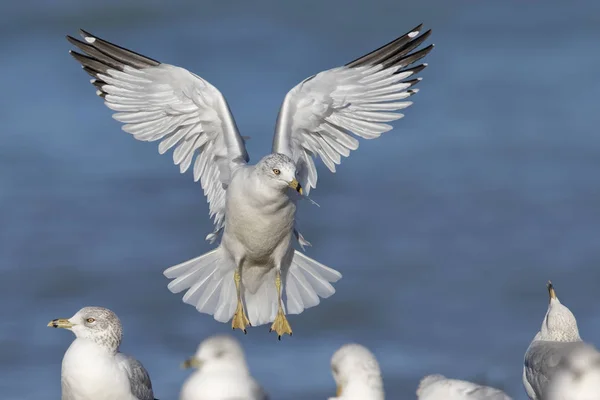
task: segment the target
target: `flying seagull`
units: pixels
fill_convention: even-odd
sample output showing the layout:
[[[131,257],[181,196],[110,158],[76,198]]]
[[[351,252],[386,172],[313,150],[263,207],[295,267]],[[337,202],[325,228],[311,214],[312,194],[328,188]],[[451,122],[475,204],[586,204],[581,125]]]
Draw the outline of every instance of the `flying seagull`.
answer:
[[[182,173],[192,168],[195,182],[199,180],[209,203],[210,217],[214,219],[214,231],[205,238],[212,243],[219,239],[219,246],[208,253],[165,270],[164,275],[172,280],[167,287],[174,293],[188,290],[182,300],[223,323],[231,320],[233,329],[272,323],[270,331],[276,331],[278,336],[293,333],[285,314],[298,314],[333,294],[335,290],[331,284],[341,278],[341,274],[293,249],[293,236],[303,248],[309,244],[295,227],[296,202],[317,186],[317,173],[314,158],[320,158],[330,171],[334,172],[342,157],[346,157],[360,145],[355,136],[373,140],[393,128],[388,123],[404,116],[397,111],[412,105],[406,99],[418,91],[412,87],[421,80],[415,77],[427,64],[411,66],[429,53],[433,45],[416,50],[430,35],[430,30],[422,33],[421,24],[393,41],[343,66],[323,71],[304,80],[288,92],[280,109],[271,153],[254,165],[250,165],[244,142],[222,93],[207,81],[183,68],[159,62],[108,42],[81,29],[82,42],[68,35],[68,40],[84,53],[71,51],[72,55],[93,78],[91,82],[108,107],[116,112],[112,117],[125,124],[122,129],[142,141],[158,141],[161,154],[174,147],[173,160]]]

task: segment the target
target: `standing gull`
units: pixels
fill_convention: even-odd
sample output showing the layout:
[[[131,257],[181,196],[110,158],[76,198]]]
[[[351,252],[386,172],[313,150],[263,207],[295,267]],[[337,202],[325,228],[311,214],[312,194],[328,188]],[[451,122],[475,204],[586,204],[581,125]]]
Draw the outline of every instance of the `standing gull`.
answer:
[[[118,352],[122,339],[122,328],[120,320],[113,312],[105,308],[97,307],[85,307],[77,312],[74,316],[68,319],[53,319],[47,326],[72,330],[76,337],[63,357],[61,374],[62,400],[154,400],[153,392],[149,374],[138,360]]]
[[[480,385],[466,381],[454,379],[450,379],[438,374],[425,376],[420,382],[416,393],[418,400],[511,400],[511,398],[502,391],[494,388]]]
[[[257,382],[250,375],[242,347],[236,339],[225,335],[217,335],[203,341],[199,346],[194,356],[185,361],[183,365],[186,368],[195,368],[196,370],[185,382],[181,391],[180,400],[268,400],[268,396]]]
[[[385,397],[382,378],[378,362],[375,357],[368,349],[361,345],[355,344],[348,344],[343,346],[334,353],[331,362],[331,368],[333,376],[337,386],[336,397],[329,398],[329,400],[384,400]]]
[[[309,244],[296,228],[296,202],[317,185],[317,172],[313,158],[320,158],[332,173],[338,164],[360,145],[354,135],[371,140],[392,129],[388,123],[404,116],[397,111],[412,105],[406,99],[418,91],[412,87],[422,79],[415,77],[427,64],[411,66],[429,53],[433,45],[415,51],[430,36],[430,31],[422,32],[419,26],[391,42],[343,66],[321,72],[306,79],[290,90],[285,97],[278,116],[271,154],[252,165],[227,103],[221,92],[207,81],[183,68],[159,62],[110,43],[82,30],[83,42],[68,35],[68,40],[85,54],[72,51],[72,55],[93,78],[91,82],[108,107],[116,112],[112,117],[125,124],[122,129],[142,141],[160,141],[159,150],[161,154],[174,147],[173,158],[182,173],[192,168],[195,181],[200,180],[215,226],[213,232],[205,238],[212,243],[220,238],[219,246],[210,252],[165,270],[163,275],[174,280],[167,286],[174,294],[186,290],[183,301],[221,322],[231,321],[233,330],[270,323],[279,336],[293,333],[285,314],[298,314],[333,294],[335,290],[331,284],[341,278],[341,274],[294,249],[292,238],[296,238],[302,248]]]
[[[576,320],[573,314],[566,306],[562,305],[557,296],[552,283],[548,282],[547,287],[549,295],[549,305],[540,330],[535,336],[528,348],[525,355],[523,373],[523,383],[530,400],[545,400],[547,396],[547,391],[554,374],[558,371],[560,363],[574,350],[586,346],[580,338]]]

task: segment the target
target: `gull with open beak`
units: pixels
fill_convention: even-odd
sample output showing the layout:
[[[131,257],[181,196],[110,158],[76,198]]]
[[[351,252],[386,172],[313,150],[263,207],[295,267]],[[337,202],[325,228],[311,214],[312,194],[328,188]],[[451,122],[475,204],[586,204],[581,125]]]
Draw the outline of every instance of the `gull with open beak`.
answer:
[[[217,335],[204,340],[199,346],[195,354],[182,364],[182,368],[192,368],[196,370],[185,381],[180,394],[180,400],[234,399],[255,400],[268,400],[268,397],[262,388],[251,376],[247,365],[242,347],[237,340],[228,335]]]
[[[290,90],[284,98],[277,121],[270,154],[251,166],[245,145],[223,94],[206,80],[181,67],[163,63],[111,43],[85,31],[81,31],[82,40],[67,38],[80,52],[71,51],[72,55],[93,78],[91,82],[106,106],[115,111],[114,118],[124,124],[123,129],[141,141],[156,141],[161,154],[173,148],[173,159],[182,173],[191,169],[195,180],[200,182],[209,203],[210,216],[214,218],[214,230],[205,238],[212,243],[219,240],[218,247],[203,255],[164,270],[164,275],[172,280],[167,287],[174,293],[185,291],[184,302],[224,323],[230,321],[232,328],[246,332],[246,327],[270,323],[278,337],[293,333],[286,314],[298,314],[334,294],[333,283],[341,279],[341,274],[294,249],[294,236],[302,248],[309,244],[298,231],[296,225],[296,203],[318,185],[315,159],[320,158],[331,172],[360,145],[357,138],[374,139],[393,128],[389,123],[405,116],[399,111],[412,105],[406,99],[417,93],[418,75],[427,65],[417,63],[432,50],[433,44],[418,50],[430,34],[419,25],[391,42],[344,65],[323,71],[304,80]]]
[[[153,390],[149,375],[141,363],[135,359],[119,352],[119,347],[122,340],[122,327],[119,318],[110,310],[100,307],[85,307],[77,312],[74,316],[68,319],[54,319],[48,323],[48,327],[67,329],[73,332],[76,338],[67,350],[63,358],[61,376],[62,400],[154,400]]]

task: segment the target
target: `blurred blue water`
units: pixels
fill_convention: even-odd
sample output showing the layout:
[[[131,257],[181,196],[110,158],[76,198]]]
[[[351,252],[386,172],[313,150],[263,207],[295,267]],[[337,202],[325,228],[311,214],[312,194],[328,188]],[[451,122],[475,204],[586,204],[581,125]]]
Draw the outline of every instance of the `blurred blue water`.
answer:
[[[211,228],[201,188],[188,175],[180,176],[169,156],[158,156],[155,145],[138,142],[121,130],[69,54],[64,34],[75,34],[80,27],[159,60],[189,68],[217,86],[228,99],[242,133],[252,137],[247,146],[254,162],[269,151],[276,114],[285,92],[312,73],[343,64],[405,32],[422,21],[432,28],[436,48],[428,57],[420,94],[394,131],[375,141],[366,141],[332,176],[322,167],[318,189],[311,195],[322,207],[301,206],[302,232],[314,244],[307,254],[345,274],[333,297],[291,320],[295,335],[277,342],[266,326],[252,329],[242,340],[253,372],[275,399],[324,399],[336,390],[329,371],[329,358],[340,345],[353,340],[370,347],[380,360],[389,399],[412,398],[420,376],[435,372],[499,386],[518,399],[526,398],[521,385],[522,357],[546,310],[545,280],[553,279],[559,296],[577,315],[583,337],[599,345],[600,317],[597,311],[600,250],[600,184],[600,138],[598,134],[600,3],[593,1],[474,1],[368,2],[328,1],[231,3],[178,1],[15,1],[0,14],[0,65],[2,140],[0,147],[0,305],[0,388],[4,399],[59,398],[60,362],[72,335],[46,329],[48,319],[70,316],[86,304],[111,307],[123,320],[125,331],[124,351],[136,355],[151,372],[157,398],[175,399],[186,374],[177,367],[205,336],[230,329],[195,310],[167,291],[162,269],[209,250],[203,239]]]

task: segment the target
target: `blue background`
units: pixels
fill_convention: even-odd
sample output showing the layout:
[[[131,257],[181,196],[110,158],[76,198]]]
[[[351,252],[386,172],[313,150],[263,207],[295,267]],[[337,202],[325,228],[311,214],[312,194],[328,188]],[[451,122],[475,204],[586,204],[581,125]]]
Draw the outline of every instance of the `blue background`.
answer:
[[[368,346],[380,360],[389,399],[413,398],[419,380],[424,374],[437,373],[501,387],[517,399],[526,399],[521,380],[523,354],[541,324],[547,306],[546,281],[552,278],[560,298],[576,314],[583,338],[597,344],[600,316],[597,311],[600,251],[600,138],[598,134],[600,86],[600,2],[447,0],[370,2],[346,1],[249,2],[40,0],[12,2],[0,13],[0,260],[0,386],[4,399],[59,398],[61,358],[73,335],[45,328],[49,319],[72,316],[82,306],[99,305],[113,309],[123,320],[125,335],[122,350],[139,358],[150,372],[158,399],[175,399],[187,374],[178,366],[207,335],[231,331],[169,293],[162,270],[212,248],[202,239],[212,229],[201,187],[173,166],[171,156],[159,156],[155,144],[141,143],[122,131],[67,51],[71,48],[63,37],[81,28],[161,61],[186,67],[216,85],[227,97],[242,134],[252,136],[247,146],[253,162],[269,152],[276,114],[286,91],[311,74],[346,63],[422,23],[434,31],[430,41],[435,43],[413,104],[391,132],[377,140],[366,141],[331,175],[321,164],[319,186],[311,195],[321,208],[302,203],[300,214],[304,234],[313,244],[308,255],[344,273],[334,296],[291,320],[295,335],[278,342],[267,326],[252,328],[242,340],[252,372],[275,399],[322,399],[336,393],[328,365],[332,353],[351,340]]]

